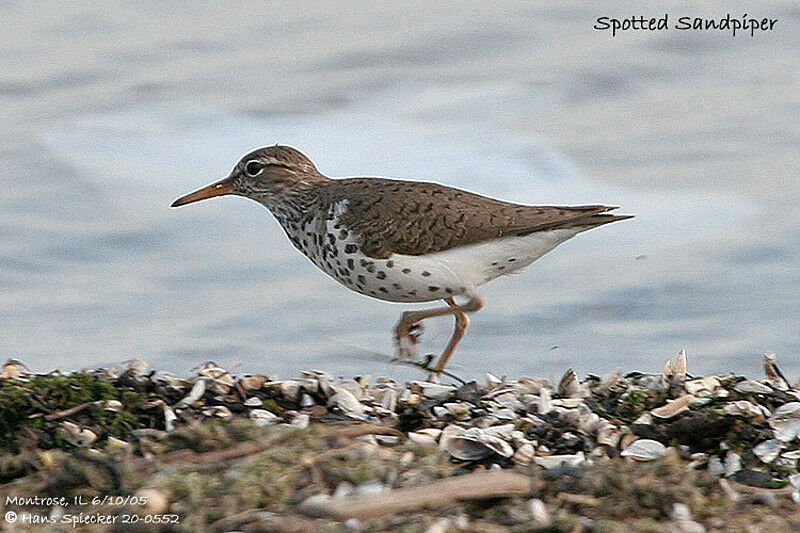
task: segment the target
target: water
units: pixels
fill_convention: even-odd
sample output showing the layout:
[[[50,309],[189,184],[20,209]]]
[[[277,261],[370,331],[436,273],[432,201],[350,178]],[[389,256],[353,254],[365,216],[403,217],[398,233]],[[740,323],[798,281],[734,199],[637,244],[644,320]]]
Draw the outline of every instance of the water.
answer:
[[[301,148],[327,175],[382,175],[438,181],[493,196],[529,203],[609,203],[638,218],[579,235],[519,274],[489,283],[482,292],[488,301],[453,361],[453,371],[468,378],[485,372],[557,376],[571,365],[584,374],[617,368],[656,370],[679,348],[687,348],[692,372],[760,372],[758,355],[771,349],[790,376],[800,372],[800,237],[796,230],[800,151],[797,90],[791,90],[798,64],[797,37],[787,30],[756,39],[648,34],[622,40],[591,31],[592,13],[520,3],[407,8],[375,6],[348,13],[333,3],[309,6],[226,3],[184,18],[179,7],[107,5],[65,11],[4,7],[0,114],[4,124],[0,154],[0,351],[41,370],[101,365],[139,356],[159,368],[183,372],[208,358],[237,369],[292,375],[300,368],[321,367],[342,374],[412,375],[411,370],[391,365],[391,329],[405,306],[375,301],[345,290],[296,252],[266,210],[252,201],[229,197],[170,211],[173,198],[224,176],[244,152],[276,141]],[[439,351],[449,337],[450,319],[428,322],[423,351]],[[768,14],[797,22],[797,12],[776,3]]]

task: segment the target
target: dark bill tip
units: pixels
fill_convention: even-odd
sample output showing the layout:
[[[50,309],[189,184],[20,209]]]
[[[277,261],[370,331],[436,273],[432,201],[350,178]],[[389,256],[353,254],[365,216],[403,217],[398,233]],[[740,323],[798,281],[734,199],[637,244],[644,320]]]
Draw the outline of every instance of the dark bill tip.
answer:
[[[171,207],[179,207],[191,203],[210,198],[223,195],[230,194],[233,192],[232,185],[232,181],[229,177],[207,186],[177,199],[171,204]]]

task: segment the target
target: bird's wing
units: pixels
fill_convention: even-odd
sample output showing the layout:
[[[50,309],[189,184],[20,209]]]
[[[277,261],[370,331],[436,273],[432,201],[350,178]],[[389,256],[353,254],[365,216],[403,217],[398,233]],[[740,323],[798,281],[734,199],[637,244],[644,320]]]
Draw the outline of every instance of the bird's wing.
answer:
[[[360,236],[362,251],[372,258],[388,258],[394,253],[409,255],[423,255],[506,236],[527,234],[560,227],[587,228],[625,218],[600,214],[616,208],[597,205],[572,207],[526,206],[502,201],[434,183],[414,182],[381,178],[350,178],[331,181],[325,193],[325,201],[330,204],[346,205],[339,215],[339,223]]]

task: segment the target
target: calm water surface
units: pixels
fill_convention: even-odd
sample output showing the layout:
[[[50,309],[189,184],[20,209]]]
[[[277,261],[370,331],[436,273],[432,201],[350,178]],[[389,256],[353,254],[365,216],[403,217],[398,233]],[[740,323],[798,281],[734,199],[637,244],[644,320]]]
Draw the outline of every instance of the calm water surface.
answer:
[[[454,360],[453,371],[469,378],[490,372],[555,377],[570,366],[582,373],[624,369],[659,370],[666,358],[686,347],[692,372],[759,372],[759,354],[774,350],[791,378],[800,374],[800,167],[798,68],[798,10],[778,1],[762,9],[783,22],[783,30],[753,39],[714,35],[647,34],[615,39],[590,29],[599,13],[574,11],[568,3],[543,7],[518,2],[396,8],[376,6],[348,12],[336,4],[224,3],[185,17],[177,6],[87,5],[70,11],[4,6],[0,63],[0,181],[0,352],[40,370],[102,365],[139,356],[158,368],[182,372],[209,358],[230,368],[290,375],[302,368],[321,367],[340,374],[412,375],[411,370],[390,365],[391,329],[405,306],[374,301],[343,289],[295,251],[264,207],[241,198],[224,198],[170,211],[173,198],[226,175],[242,153],[276,141],[301,148],[328,176],[379,175],[438,181],[493,196],[528,203],[610,203],[638,218],[580,235],[519,274],[497,280],[483,288],[487,303]],[[427,322],[423,351],[439,351],[449,337],[450,319]],[[609,3],[605,10],[633,10],[637,3]],[[690,4],[673,4],[675,16]]]

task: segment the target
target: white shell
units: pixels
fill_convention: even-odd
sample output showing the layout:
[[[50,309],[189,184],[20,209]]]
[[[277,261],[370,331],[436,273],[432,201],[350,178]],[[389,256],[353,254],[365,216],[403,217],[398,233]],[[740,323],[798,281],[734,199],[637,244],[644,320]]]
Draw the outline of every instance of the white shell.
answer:
[[[538,525],[546,525],[550,523],[550,516],[542,500],[534,498],[529,501],[528,505],[528,509],[534,522]]]
[[[776,361],[776,355],[772,352],[767,352],[764,356],[764,366],[767,379],[771,386],[778,390],[785,391],[791,388],[790,384],[786,380],[777,366]]]
[[[752,416],[769,417],[770,413],[768,409],[760,405],[751,402],[747,400],[740,400],[725,405],[724,412],[729,415]]]
[[[684,387],[688,393],[698,397],[708,397],[712,396],[714,392],[721,384],[719,379],[715,376],[707,376],[704,377],[686,381]]]
[[[513,448],[505,441],[497,437],[487,434],[479,428],[471,428],[463,434],[451,437],[448,441],[446,447],[449,454],[453,457],[460,460],[470,461],[479,459],[487,455],[492,452],[507,458],[512,456],[514,452]]]
[[[535,452],[533,445],[529,444],[524,444],[518,448],[514,454],[513,461],[517,464],[524,465],[528,465],[533,459]]]
[[[669,381],[670,380],[675,377],[685,377],[687,370],[687,359],[685,350],[682,349],[675,357],[666,363],[663,372],[663,377]]]
[[[218,405],[214,406],[205,407],[202,412],[206,416],[218,417],[227,420],[232,418],[233,414],[230,409],[225,406]]]
[[[310,407],[315,405],[316,403],[314,399],[308,394],[308,393],[304,392],[300,395],[300,399],[299,403],[301,407]]]
[[[664,445],[657,441],[649,439],[638,439],[620,453],[624,457],[629,457],[634,460],[639,461],[651,461],[657,459],[666,453],[666,448]]]
[[[800,458],[800,450],[792,450],[794,451],[785,452],[781,454],[781,457],[789,460],[796,461]]]
[[[466,429],[460,426],[454,424],[450,424],[443,429],[440,436],[439,441],[439,445],[440,449],[446,449],[450,439],[456,436],[462,435],[466,433]]]
[[[451,394],[456,390],[456,387],[449,385],[445,385],[428,382],[413,381],[409,383],[413,388],[418,390],[421,395],[427,398],[443,400],[449,398]]]
[[[300,389],[301,385],[298,380],[284,380],[284,381],[269,383],[272,384],[276,384],[279,388],[284,397],[290,399],[294,399],[298,396]]]
[[[346,389],[342,388],[337,390],[328,400],[328,406],[336,406],[343,412],[347,414],[362,414],[364,411],[364,405],[360,403],[353,393]]]
[[[726,455],[723,463],[725,476],[729,477],[742,469],[741,457],[737,452],[729,451]]]
[[[123,403],[118,400],[111,400],[104,402],[104,409],[108,411],[115,412],[119,412],[123,410]]]
[[[126,441],[117,438],[109,435],[106,445],[106,449],[111,451],[116,450],[128,451],[132,448],[131,444]]]
[[[545,414],[549,413],[552,409],[551,391],[547,388],[542,388],[539,395],[539,399],[537,403],[537,410],[538,414]]]
[[[588,392],[586,388],[582,386],[574,370],[570,368],[565,373],[558,385],[558,391],[559,395],[568,398],[581,398],[586,396]]]
[[[63,421],[59,427],[60,433],[67,442],[78,447],[87,447],[97,440],[97,435],[92,431],[87,428],[84,428],[70,421]]]
[[[256,397],[249,397],[243,402],[245,406],[252,407],[257,407],[262,405],[262,401],[260,398]]]
[[[691,403],[694,398],[691,394],[687,394],[680,397],[663,406],[654,409],[649,412],[656,418],[666,419],[674,417],[688,410]]]
[[[770,387],[759,382],[752,380],[745,380],[738,383],[734,386],[734,390],[741,393],[769,394],[773,394],[773,389]]]
[[[486,376],[487,381],[487,385],[490,387],[494,387],[503,383],[502,379],[498,378],[498,377],[491,373],[487,373]]]
[[[299,429],[303,429],[307,428],[310,423],[310,416],[305,413],[297,413],[289,424],[292,427]]]
[[[777,439],[771,439],[758,444],[753,449],[753,453],[763,462],[768,464],[774,461],[777,457],[784,445],[783,442]]]
[[[491,415],[500,420],[515,420],[520,417],[511,409],[505,408],[500,408],[502,409],[495,410],[491,412]]]
[[[707,469],[708,473],[713,476],[718,477],[722,476],[725,472],[725,469],[721,460],[717,456],[713,456],[708,459]]]
[[[615,426],[609,425],[600,429],[597,434],[597,444],[605,445],[616,448],[620,440],[620,430]]]
[[[375,435],[375,439],[379,444],[387,446],[393,446],[399,444],[401,440],[399,436],[393,435]]]
[[[555,468],[563,465],[570,466],[577,466],[585,461],[585,455],[582,451],[575,454],[563,455],[537,456],[533,458],[534,463],[547,469]]]
[[[448,440],[446,448],[448,453],[455,459],[466,461],[474,461],[482,458],[490,453],[490,449],[481,441],[465,435],[452,437]]]
[[[390,411],[395,411],[397,406],[398,394],[397,390],[392,388],[388,388],[377,391],[373,400],[373,401],[382,407]]]
[[[512,439],[512,434],[514,430],[514,424],[503,424],[505,425],[500,425],[488,427],[483,430],[485,434],[501,438],[508,440]]]
[[[428,445],[437,443],[439,438],[442,433],[442,430],[431,428],[427,428],[408,433],[409,440],[418,444]]]
[[[252,409],[249,414],[250,418],[254,420],[257,425],[262,426],[274,424],[280,421],[279,417],[273,413],[267,410],[263,409]]]
[[[204,379],[198,379],[194,384],[188,395],[185,397],[175,405],[176,408],[180,408],[190,406],[200,400],[204,394],[206,389],[206,384]]]
[[[789,402],[777,408],[769,419],[769,424],[773,430],[775,438],[785,442],[790,442],[796,438],[800,432],[800,402]]]
[[[433,415],[437,418],[442,419],[449,415],[449,413],[447,409],[441,406],[434,406],[432,409]]]
[[[165,430],[168,432],[172,432],[175,428],[173,423],[177,420],[177,416],[174,411],[173,408],[163,403],[163,408],[165,423]]]

